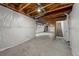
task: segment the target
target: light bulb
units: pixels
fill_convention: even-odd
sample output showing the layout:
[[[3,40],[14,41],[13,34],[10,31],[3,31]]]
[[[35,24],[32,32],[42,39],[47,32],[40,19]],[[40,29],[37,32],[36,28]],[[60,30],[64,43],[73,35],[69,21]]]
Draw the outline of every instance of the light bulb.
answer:
[[[41,12],[41,9],[39,8],[36,10],[39,12]]]

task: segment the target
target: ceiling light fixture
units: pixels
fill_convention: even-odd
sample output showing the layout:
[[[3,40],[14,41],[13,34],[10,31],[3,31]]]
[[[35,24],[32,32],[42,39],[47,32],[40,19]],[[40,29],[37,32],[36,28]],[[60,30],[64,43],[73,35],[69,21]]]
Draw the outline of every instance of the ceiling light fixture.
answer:
[[[41,8],[38,7],[37,11],[40,13],[41,12]]]
[[[37,3],[37,12],[41,13],[42,9],[40,8],[42,7],[40,3]]]
[[[38,12],[42,14],[46,12],[45,11],[42,7],[43,7],[41,3],[37,3],[37,12]]]
[[[45,9],[41,8],[43,7],[41,3],[37,3],[37,11],[39,14],[39,16],[35,16],[32,18],[37,19],[38,19],[38,18],[46,13]]]

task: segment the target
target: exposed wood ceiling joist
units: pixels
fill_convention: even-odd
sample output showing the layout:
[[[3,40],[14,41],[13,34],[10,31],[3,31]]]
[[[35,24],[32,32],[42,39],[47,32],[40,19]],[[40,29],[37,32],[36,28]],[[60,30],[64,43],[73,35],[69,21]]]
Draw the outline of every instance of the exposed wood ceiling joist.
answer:
[[[67,8],[72,6],[72,4],[69,4],[62,6],[52,10],[48,11],[47,13],[55,11],[62,9]]]
[[[23,5],[22,3],[19,7],[19,11],[21,11],[29,6],[31,3],[27,3],[29,4],[25,4],[22,8],[21,6]]]
[[[47,11],[47,13],[40,17],[43,17],[50,14],[51,13],[55,14],[64,10],[66,10],[63,12],[66,13],[64,12],[68,10],[65,9],[71,10],[73,4],[69,4],[69,5],[62,6],[52,10]],[[71,9],[68,9],[69,8]]]
[[[45,20],[45,22],[50,22],[48,23],[52,22],[51,23],[65,18],[64,12],[65,13],[69,13],[67,12],[71,11],[73,4],[71,3],[41,3],[42,5],[41,9],[43,9],[47,12],[45,13],[39,14],[41,13],[37,12],[37,9],[38,7],[36,3],[6,3],[4,4],[0,4],[1,5],[2,5],[17,12],[18,12],[30,17],[34,16],[35,17],[36,16],[42,20]]]
[[[45,6],[40,9],[43,9],[50,6],[51,5],[53,4],[49,4]],[[27,14],[27,15],[31,15],[29,14],[33,13],[37,11],[37,9]]]

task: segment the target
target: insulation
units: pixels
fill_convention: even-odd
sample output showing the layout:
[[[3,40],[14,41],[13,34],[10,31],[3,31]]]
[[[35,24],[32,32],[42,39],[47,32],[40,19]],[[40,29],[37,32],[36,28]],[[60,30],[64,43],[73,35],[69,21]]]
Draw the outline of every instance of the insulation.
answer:
[[[0,51],[1,51],[5,49],[10,48],[22,43],[35,37],[35,30],[36,24],[34,20],[30,18],[19,13],[13,11],[5,7],[1,6],[0,7]]]
[[[72,11],[70,15],[70,22],[71,20],[70,25],[70,38],[72,51],[72,54],[76,56],[79,56],[79,4],[75,3],[77,4],[74,4]]]

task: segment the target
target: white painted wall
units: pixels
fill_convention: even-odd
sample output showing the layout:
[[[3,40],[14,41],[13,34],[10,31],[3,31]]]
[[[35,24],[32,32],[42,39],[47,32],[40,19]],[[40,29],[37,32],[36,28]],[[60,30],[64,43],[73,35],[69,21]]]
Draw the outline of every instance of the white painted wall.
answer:
[[[50,24],[48,28],[48,31],[51,32],[55,32],[55,30],[53,29],[55,29],[54,25]]]
[[[76,3],[73,7],[73,9],[70,15],[71,24],[70,27],[70,34],[71,46],[73,55],[79,56],[79,2],[78,4]]]
[[[64,21],[61,21],[61,26],[63,36],[64,34]]]
[[[62,21],[57,21],[56,24],[56,36],[58,37],[62,37],[63,36],[63,32],[62,29],[63,31],[63,26]]]
[[[66,18],[67,19],[63,21],[63,34],[64,38],[66,41],[70,41],[70,39],[69,34],[70,36],[69,31],[69,26],[68,21],[70,21],[69,17],[68,19]]]
[[[2,6],[0,6],[0,51],[11,47],[15,46],[24,42],[33,38],[34,38],[35,34],[35,28],[36,24],[34,20],[28,17],[13,11],[9,9]]]
[[[54,31],[55,33],[54,29],[54,25],[49,25],[48,28],[48,32],[44,32],[44,26],[47,24],[42,25],[44,24],[37,24],[36,35],[37,36],[45,36],[46,35],[50,37],[50,39],[53,39],[54,35]]]
[[[44,32],[44,25],[40,24],[35,25],[37,26],[36,29],[36,33],[39,33]]]
[[[44,32],[44,28],[46,24],[37,24],[36,33],[40,33]],[[48,32],[54,32],[54,24],[53,26],[52,24],[48,26]]]

